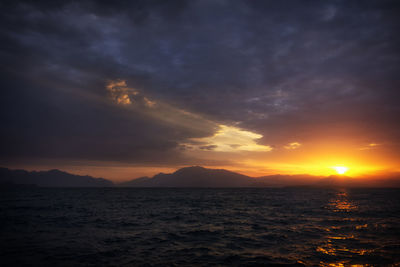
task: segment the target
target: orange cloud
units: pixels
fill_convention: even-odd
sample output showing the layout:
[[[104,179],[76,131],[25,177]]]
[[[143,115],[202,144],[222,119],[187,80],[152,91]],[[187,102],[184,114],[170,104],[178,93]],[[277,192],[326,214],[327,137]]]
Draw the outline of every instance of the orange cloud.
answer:
[[[122,80],[116,80],[114,81],[109,81],[107,85],[106,84],[106,88],[110,95],[113,101],[119,104],[127,105],[132,104],[133,97],[131,97],[140,93],[136,90],[132,88],[127,87],[126,81]]]
[[[286,149],[291,150],[299,148],[301,145],[299,142],[292,142],[283,147]]]
[[[371,144],[367,144],[366,146],[360,148],[360,150],[367,150],[376,148],[376,147],[381,145],[382,144],[373,143],[369,143]]]
[[[219,129],[213,136],[201,138],[193,138],[190,140],[202,145],[192,145],[192,147],[199,149],[203,149],[203,147],[211,147],[213,151],[226,152],[252,151],[265,152],[271,151],[272,147],[268,145],[261,145],[257,143],[257,140],[262,138],[263,135],[231,126],[219,124]]]

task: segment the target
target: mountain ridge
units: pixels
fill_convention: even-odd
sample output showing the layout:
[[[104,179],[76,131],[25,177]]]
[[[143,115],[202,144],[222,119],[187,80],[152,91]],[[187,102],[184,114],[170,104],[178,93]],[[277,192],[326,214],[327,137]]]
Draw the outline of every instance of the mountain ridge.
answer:
[[[160,173],[150,177],[144,176],[127,181],[114,184],[112,181],[102,178],[96,178],[86,175],[85,176],[72,174],[56,169],[45,171],[12,170],[0,167],[0,187],[11,187],[15,185],[30,185],[42,187],[111,187],[115,186],[122,187],[192,187],[208,188],[239,187],[286,187],[301,186],[324,187],[393,187],[400,188],[400,175],[378,179],[359,179],[341,175],[321,176],[316,176],[304,174],[296,175],[283,175],[279,174],[257,177],[251,177],[238,173],[223,169],[211,169],[198,166],[191,166],[178,169],[172,173]]]
[[[400,180],[397,178],[391,178],[376,180],[368,180],[358,179],[347,176],[340,175],[320,176],[315,176],[306,174],[288,175],[279,174],[257,177],[251,177],[238,173],[223,169],[210,169],[198,166],[181,168],[170,174],[161,173],[157,174],[152,177],[141,177],[117,184],[117,186],[126,187],[283,187],[302,186],[325,187],[400,187]]]
[[[4,186],[33,185],[41,187],[110,187],[115,185],[112,181],[102,178],[95,178],[88,175],[77,175],[55,169],[50,170],[46,171],[40,171],[12,170],[5,168],[0,167],[0,183]]]

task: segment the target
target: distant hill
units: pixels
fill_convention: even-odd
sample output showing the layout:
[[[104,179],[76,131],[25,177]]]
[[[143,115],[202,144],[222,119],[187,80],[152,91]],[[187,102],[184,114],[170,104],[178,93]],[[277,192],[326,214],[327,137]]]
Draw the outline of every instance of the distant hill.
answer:
[[[222,169],[209,169],[197,166],[180,168],[173,173],[169,174],[160,173],[151,178],[147,177],[141,177],[125,182],[117,184],[117,186],[126,187],[205,187],[213,188],[230,187],[283,187],[290,186],[333,187],[393,187],[400,188],[400,174],[394,173],[387,177],[369,177],[361,179],[344,176],[337,176],[333,175],[327,177],[307,175],[272,175],[255,178],[230,171]],[[29,188],[36,186],[45,187],[109,187],[114,186],[113,182],[106,179],[87,176],[76,175],[58,170],[40,171],[11,170],[6,168],[0,168],[0,188],[22,187]]]
[[[118,184],[118,186],[127,187],[284,187],[289,186],[332,187],[400,187],[400,178],[398,175],[390,178],[380,179],[378,177],[374,179],[366,179],[354,178],[346,176],[337,176],[333,175],[327,177],[323,176],[301,175],[273,175],[260,177],[256,178],[221,169],[209,169],[197,166],[182,168],[170,174],[159,173],[151,178],[147,177],[142,177]]]
[[[400,188],[400,175],[395,173],[390,176],[386,177],[382,177],[376,176],[372,177],[356,178],[345,176],[332,175],[327,177],[322,178],[315,183],[314,186],[335,187],[385,187]]]
[[[319,180],[323,178],[324,177],[319,176],[315,176],[303,174],[297,175],[282,175],[278,174],[276,175],[272,175],[255,178],[257,181],[265,186],[272,187],[293,186],[298,186],[311,185],[316,184]]]
[[[351,186],[356,186],[357,184],[357,180],[347,176],[342,176],[333,175],[326,177],[322,178],[315,183],[315,185],[320,186],[329,186],[327,187],[334,186],[339,187],[344,186],[342,187]]]
[[[173,173],[169,174],[160,173],[151,178],[143,177],[119,184],[120,186],[135,187],[242,187],[257,186],[257,182],[256,179],[240,174],[222,169],[209,169],[197,166],[189,167],[182,168]]]
[[[274,175],[255,178],[222,169],[209,169],[197,166],[189,167],[182,168],[173,173],[169,174],[160,173],[151,178],[147,177],[142,177],[118,184],[119,186],[128,187],[270,187],[281,186],[304,185],[304,180],[298,178],[305,178],[302,176],[296,176]]]
[[[83,176],[70,174],[59,170],[39,171],[38,172],[34,171],[30,172],[23,170],[12,170],[5,168],[0,168],[0,185],[9,187],[11,185],[34,185],[44,187],[109,187],[114,185],[111,181],[101,178],[94,178],[90,176]]]

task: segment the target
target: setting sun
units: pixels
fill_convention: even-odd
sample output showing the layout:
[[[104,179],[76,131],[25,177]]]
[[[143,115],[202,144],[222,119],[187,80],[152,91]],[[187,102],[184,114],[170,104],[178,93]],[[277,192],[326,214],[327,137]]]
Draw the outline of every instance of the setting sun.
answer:
[[[336,166],[338,167],[333,167],[336,171],[337,173],[341,175],[347,172],[348,170],[348,168],[343,166]]]

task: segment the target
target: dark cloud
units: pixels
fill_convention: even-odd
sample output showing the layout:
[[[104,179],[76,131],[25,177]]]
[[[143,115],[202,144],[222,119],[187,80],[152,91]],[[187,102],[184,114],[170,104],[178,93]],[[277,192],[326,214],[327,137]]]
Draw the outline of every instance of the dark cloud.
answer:
[[[215,145],[208,145],[204,146],[200,146],[199,148],[202,150],[213,150],[217,148],[219,146]]]
[[[69,158],[94,160],[159,161],[175,159],[179,163],[179,144],[191,138],[211,135],[216,129],[211,123],[200,133],[195,129],[173,125],[140,112],[133,112],[111,102],[106,88],[107,81],[119,79],[126,80],[128,85],[141,91],[147,96],[219,123],[233,123],[264,135],[262,142],[270,145],[285,144],[293,140],[303,142],[327,127],[331,127],[332,135],[344,134],[341,129],[351,126],[356,133],[363,132],[363,138],[377,142],[398,142],[400,135],[398,100],[400,96],[398,75],[400,38],[398,34],[400,9],[398,1],[200,1],[2,1],[0,21],[2,90],[0,94],[2,158]]]

